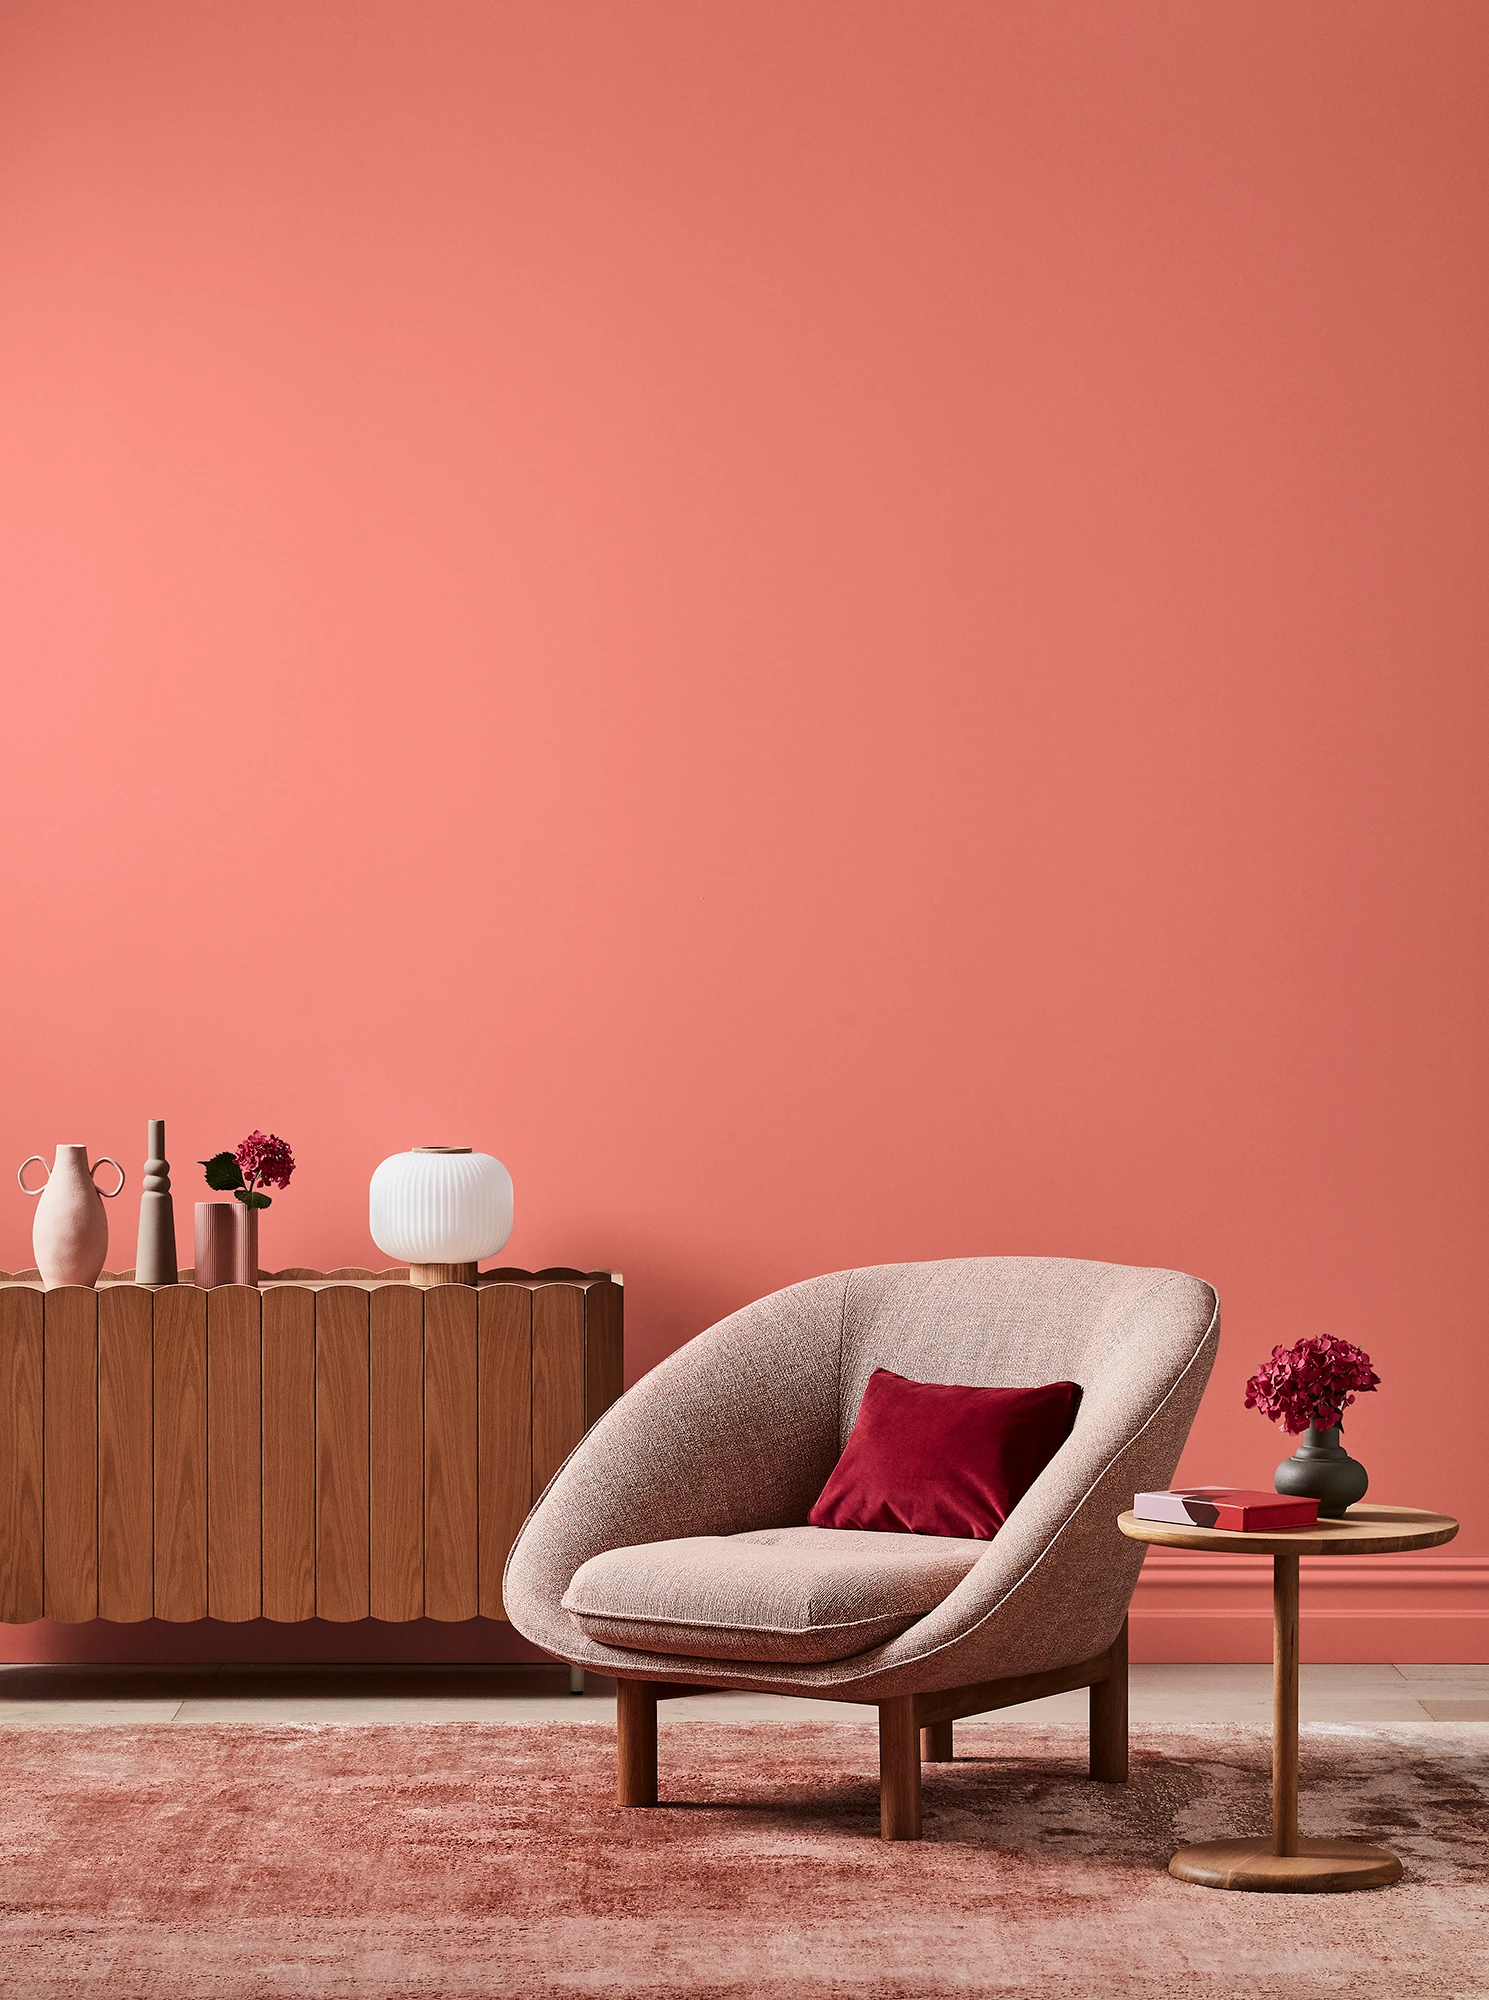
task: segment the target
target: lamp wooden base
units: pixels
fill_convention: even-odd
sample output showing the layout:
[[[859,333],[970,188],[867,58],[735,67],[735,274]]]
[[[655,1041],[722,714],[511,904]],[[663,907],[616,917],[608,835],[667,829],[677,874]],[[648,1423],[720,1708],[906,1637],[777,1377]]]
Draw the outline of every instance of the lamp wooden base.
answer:
[[[459,1264],[410,1264],[409,1269],[409,1283],[415,1287],[427,1289],[446,1284],[476,1285],[478,1266],[472,1262]]]
[[[1182,1848],[1171,1859],[1168,1872],[1176,1878],[1210,1887],[1262,1892],[1303,1893],[1330,1893],[1385,1886],[1400,1880],[1403,1870],[1399,1858],[1387,1849],[1350,1841],[1299,1837],[1297,1854],[1277,1854],[1269,1837],[1215,1841]]]

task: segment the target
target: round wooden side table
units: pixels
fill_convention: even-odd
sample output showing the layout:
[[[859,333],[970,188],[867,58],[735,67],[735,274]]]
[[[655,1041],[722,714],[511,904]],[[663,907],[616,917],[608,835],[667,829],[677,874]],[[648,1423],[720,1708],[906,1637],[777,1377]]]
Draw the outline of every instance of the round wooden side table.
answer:
[[[1397,1881],[1403,1871],[1398,1856],[1384,1848],[1343,1840],[1300,1838],[1298,1831],[1299,1556],[1345,1556],[1408,1552],[1446,1543],[1457,1533],[1458,1523],[1449,1516],[1410,1508],[1356,1505],[1340,1520],[1321,1520],[1309,1528],[1260,1532],[1225,1530],[1141,1520],[1126,1511],[1117,1518],[1121,1533],[1137,1541],[1212,1554],[1271,1554],[1274,1569],[1273,1837],[1213,1841],[1180,1849],[1170,1861],[1169,1872],[1180,1879],[1212,1887],[1258,1891],[1331,1892],[1381,1886]]]

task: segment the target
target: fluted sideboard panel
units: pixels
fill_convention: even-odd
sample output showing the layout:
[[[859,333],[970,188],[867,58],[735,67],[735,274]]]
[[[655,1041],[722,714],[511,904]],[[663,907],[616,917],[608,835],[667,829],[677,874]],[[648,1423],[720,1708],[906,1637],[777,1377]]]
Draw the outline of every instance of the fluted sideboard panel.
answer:
[[[0,1621],[116,1619],[329,1620],[502,1617],[501,1578],[508,1551],[533,1500],[583,1432],[622,1390],[623,1289],[610,1273],[483,1273],[479,1285],[412,1289],[397,1274],[285,1272],[257,1286],[139,1288],[124,1279],[44,1292],[28,1274],[0,1283]]]

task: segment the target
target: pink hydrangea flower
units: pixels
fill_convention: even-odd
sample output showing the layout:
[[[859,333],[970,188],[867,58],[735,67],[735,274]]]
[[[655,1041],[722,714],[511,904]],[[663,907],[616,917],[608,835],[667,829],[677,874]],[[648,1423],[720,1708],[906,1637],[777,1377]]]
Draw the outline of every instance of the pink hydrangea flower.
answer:
[[[266,1184],[283,1189],[289,1184],[295,1163],[290,1146],[275,1135],[254,1131],[236,1148],[235,1157],[250,1188]]]
[[[1359,1347],[1325,1334],[1299,1340],[1291,1349],[1275,1346],[1271,1360],[1262,1366],[1246,1385],[1245,1406],[1256,1409],[1294,1436],[1307,1430],[1311,1423],[1325,1431],[1341,1423],[1344,1409],[1354,1402],[1356,1392],[1371,1392],[1380,1385],[1368,1355]]]

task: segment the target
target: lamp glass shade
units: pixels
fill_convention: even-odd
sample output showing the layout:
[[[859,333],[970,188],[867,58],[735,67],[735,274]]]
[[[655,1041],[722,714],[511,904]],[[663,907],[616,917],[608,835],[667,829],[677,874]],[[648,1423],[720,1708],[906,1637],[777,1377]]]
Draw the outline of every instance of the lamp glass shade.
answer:
[[[465,1148],[416,1148],[384,1160],[373,1173],[370,1186],[370,1233],[379,1249],[397,1261],[417,1265],[475,1263],[498,1252],[509,1239],[513,1224],[513,1183],[505,1166],[492,1156]]]

